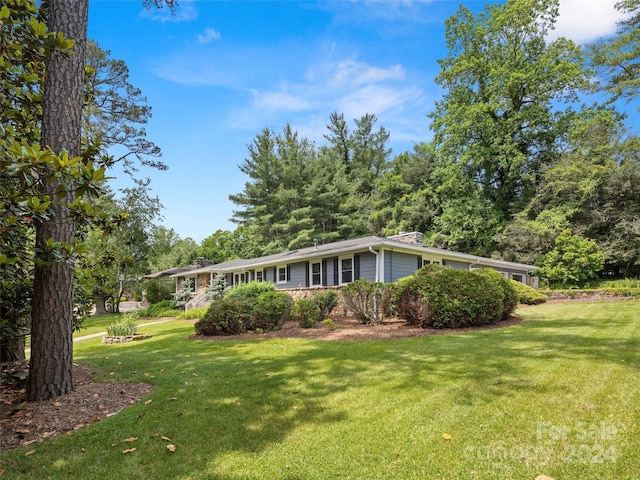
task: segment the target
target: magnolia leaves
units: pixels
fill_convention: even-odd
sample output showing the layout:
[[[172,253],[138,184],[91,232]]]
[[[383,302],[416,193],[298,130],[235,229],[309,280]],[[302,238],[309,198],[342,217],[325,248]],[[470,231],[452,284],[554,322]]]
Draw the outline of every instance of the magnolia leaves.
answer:
[[[158,438],[163,441],[168,443],[166,446],[166,450],[172,453],[175,453],[177,447],[173,444],[171,438],[167,436],[161,435],[159,433],[155,433],[148,437],[152,440]],[[138,441],[140,437],[129,437],[122,440],[118,443],[111,445],[114,447],[120,444],[127,443],[133,443]],[[137,447],[132,447],[121,450],[121,453],[125,455],[133,453],[137,451]]]

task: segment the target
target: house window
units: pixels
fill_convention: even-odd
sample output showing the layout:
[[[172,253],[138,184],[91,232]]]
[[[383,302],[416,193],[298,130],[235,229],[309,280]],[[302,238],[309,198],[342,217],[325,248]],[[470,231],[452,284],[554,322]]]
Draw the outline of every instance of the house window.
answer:
[[[311,275],[310,284],[313,286],[318,286],[322,284],[322,265],[319,261],[318,263],[312,263],[311,266]]]
[[[287,267],[285,266],[278,266],[277,269],[277,283],[279,284],[286,283],[287,281]]]
[[[524,278],[524,276],[520,274],[513,274],[512,277],[513,280],[523,284],[525,283]]]
[[[349,283],[353,281],[353,257],[345,257],[340,259],[340,265],[339,272],[340,276],[339,281],[340,284],[344,284]]]
[[[255,277],[256,281],[263,281],[263,274],[262,270],[260,270],[255,272]]]
[[[424,266],[432,264],[439,264],[441,263],[437,260],[425,259],[423,259],[422,266]]]

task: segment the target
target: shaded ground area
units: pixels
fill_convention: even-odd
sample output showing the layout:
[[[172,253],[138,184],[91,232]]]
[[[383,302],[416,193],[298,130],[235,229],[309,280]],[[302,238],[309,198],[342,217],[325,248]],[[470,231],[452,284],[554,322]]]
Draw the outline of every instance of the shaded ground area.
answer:
[[[73,370],[75,391],[56,400],[37,402],[26,402],[26,392],[25,381],[21,378],[28,369],[28,361],[4,363],[0,369],[0,451],[7,450],[36,443],[57,435],[69,433],[94,422],[102,420],[137,402],[152,390],[152,385],[141,383],[94,383],[92,379],[94,375],[86,366],[74,364]]]
[[[86,366],[74,364],[74,392],[56,400],[30,403],[26,402],[26,376],[28,369],[28,361],[0,364],[0,451],[31,445],[57,435],[69,433],[92,423],[106,418],[137,402],[152,390],[152,386],[144,383],[94,383],[92,379],[94,375]],[[339,341],[389,339],[443,334],[479,329],[433,330],[408,326],[403,320],[391,319],[380,325],[363,325],[355,318],[344,316],[333,316],[340,328],[332,329],[322,324],[315,328],[301,328],[294,322],[286,322],[281,330],[261,334],[249,333],[235,336],[213,337],[194,336],[194,338],[216,341],[264,338],[302,338]],[[480,328],[497,328],[520,323],[520,318],[512,317],[505,322]]]

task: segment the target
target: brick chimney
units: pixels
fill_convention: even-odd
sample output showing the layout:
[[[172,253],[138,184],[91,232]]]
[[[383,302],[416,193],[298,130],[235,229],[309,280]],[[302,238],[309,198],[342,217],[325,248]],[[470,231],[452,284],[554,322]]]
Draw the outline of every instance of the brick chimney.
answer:
[[[203,257],[199,257],[194,260],[194,264],[195,268],[200,268],[208,266],[213,264],[214,262],[210,260]]]

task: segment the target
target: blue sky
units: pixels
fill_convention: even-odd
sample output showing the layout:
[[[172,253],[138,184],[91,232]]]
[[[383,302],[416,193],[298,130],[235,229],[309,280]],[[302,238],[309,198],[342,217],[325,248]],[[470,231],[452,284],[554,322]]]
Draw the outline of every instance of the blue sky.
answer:
[[[165,9],[145,11],[138,0],[90,0],[88,36],[130,68],[130,82],[143,91],[154,114],[146,128],[148,137],[163,150],[162,160],[171,167],[165,172],[142,170],[141,175],[151,177],[151,187],[165,207],[163,224],[185,237],[200,241],[218,229],[235,229],[230,220],[234,206],[227,195],[241,192],[247,179],[237,168],[247,155],[247,146],[264,127],[279,132],[288,122],[301,134],[321,145],[331,111],[342,112],[349,121],[371,112],[378,116],[378,124],[390,131],[393,155],[411,149],[414,144],[431,139],[427,116],[442,93],[432,80],[439,72],[437,59],[445,57],[444,22],[461,3],[474,10],[482,11],[485,1],[416,0],[322,1],[180,1],[174,16]],[[581,43],[614,33],[616,21],[620,19],[613,7],[615,0],[561,0],[560,18],[555,33]],[[127,178],[113,171],[118,178],[112,185],[117,189],[129,185]]]

